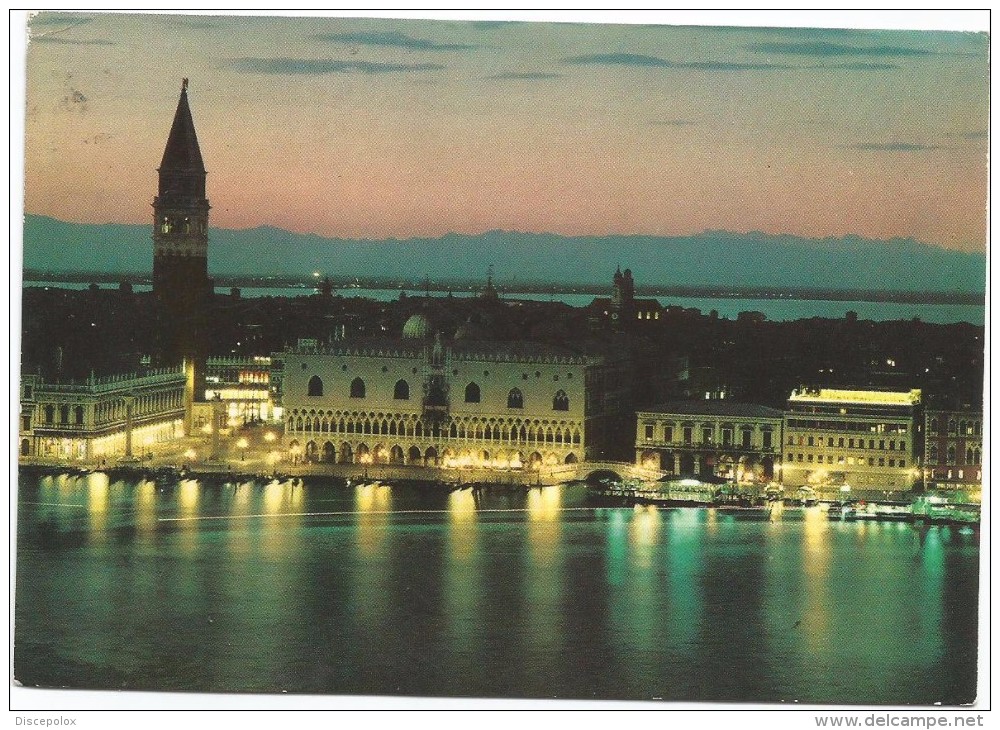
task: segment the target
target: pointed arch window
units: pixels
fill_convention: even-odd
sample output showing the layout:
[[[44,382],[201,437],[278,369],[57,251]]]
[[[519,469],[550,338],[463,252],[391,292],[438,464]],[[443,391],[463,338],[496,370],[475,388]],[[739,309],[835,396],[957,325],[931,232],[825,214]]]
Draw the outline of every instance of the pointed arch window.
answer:
[[[466,387],[465,392],[465,403],[479,403],[481,400],[481,391],[479,385],[471,381]]]
[[[324,391],[323,381],[319,376],[313,375],[308,382],[308,396],[322,396]]]
[[[553,399],[553,410],[560,411],[569,411],[569,398],[565,391],[560,389],[556,393]]]
[[[507,408],[523,408],[523,394],[518,388],[514,388],[509,391],[507,399]]]
[[[351,381],[350,390],[350,398],[366,398],[365,382],[359,377]]]
[[[402,380],[397,381],[394,388],[394,400],[408,400],[410,396],[409,393],[409,386],[406,380]]]

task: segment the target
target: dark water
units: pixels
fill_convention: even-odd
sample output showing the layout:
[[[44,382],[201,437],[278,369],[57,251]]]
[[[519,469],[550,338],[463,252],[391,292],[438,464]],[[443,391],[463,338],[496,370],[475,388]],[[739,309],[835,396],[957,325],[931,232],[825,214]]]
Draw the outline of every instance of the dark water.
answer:
[[[978,533],[964,528],[833,522],[814,509],[752,514],[716,510],[591,508],[581,487],[474,493],[395,488],[281,484],[228,486],[109,482],[105,476],[22,478],[19,487],[14,674],[24,685],[178,690],[504,697],[604,698],[881,704],[970,702],[975,696]]]

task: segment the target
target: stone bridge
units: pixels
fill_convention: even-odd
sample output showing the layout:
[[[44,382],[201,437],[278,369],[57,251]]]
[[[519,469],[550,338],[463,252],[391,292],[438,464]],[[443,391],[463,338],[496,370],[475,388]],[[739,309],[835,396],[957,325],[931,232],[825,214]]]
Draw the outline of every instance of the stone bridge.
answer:
[[[631,462],[605,461],[587,461],[574,464],[567,464],[544,469],[545,473],[560,481],[571,481],[575,480],[586,481],[604,477],[616,479],[651,481],[656,481],[667,475],[667,472],[643,467]]]

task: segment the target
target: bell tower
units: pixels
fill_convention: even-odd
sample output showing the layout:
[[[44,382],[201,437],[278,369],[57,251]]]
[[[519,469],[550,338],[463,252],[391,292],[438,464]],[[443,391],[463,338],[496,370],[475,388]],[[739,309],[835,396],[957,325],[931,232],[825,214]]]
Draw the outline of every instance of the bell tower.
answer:
[[[159,337],[159,359],[163,365],[183,363],[188,376],[188,402],[204,400],[205,391],[204,369],[207,352],[207,315],[212,299],[212,283],[207,274],[208,224],[209,202],[205,195],[207,174],[204,166],[189,105],[187,91],[188,81],[184,78],[180,97],[158,172],[158,193],[153,202],[153,288]]]

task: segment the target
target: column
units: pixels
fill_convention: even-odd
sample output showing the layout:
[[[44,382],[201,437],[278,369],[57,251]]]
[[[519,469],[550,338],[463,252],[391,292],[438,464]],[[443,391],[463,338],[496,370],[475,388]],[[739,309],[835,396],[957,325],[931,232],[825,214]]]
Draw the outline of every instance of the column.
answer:
[[[135,396],[131,394],[124,396],[125,412],[125,458],[130,460],[133,458],[132,441],[133,418],[134,412]]]

